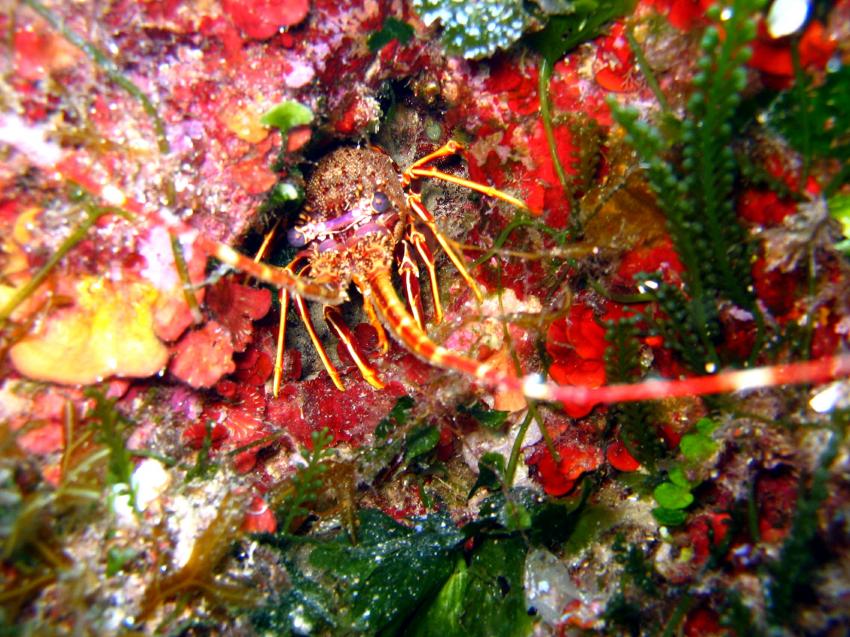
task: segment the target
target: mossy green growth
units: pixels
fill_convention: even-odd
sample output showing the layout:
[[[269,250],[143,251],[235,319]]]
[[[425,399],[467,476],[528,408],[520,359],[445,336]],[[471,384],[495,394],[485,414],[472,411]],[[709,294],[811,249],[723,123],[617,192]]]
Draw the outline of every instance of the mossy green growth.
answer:
[[[521,537],[498,538],[485,539],[471,556],[469,566],[463,558],[457,559],[455,570],[426,611],[414,618],[409,634],[419,637],[463,637],[467,636],[520,637],[530,633],[533,623],[527,612],[523,584],[523,571],[527,548]]]
[[[409,24],[392,16],[388,16],[385,20],[381,29],[370,34],[367,40],[367,44],[371,52],[375,53],[391,42],[392,40],[396,40],[403,45],[408,43],[412,38],[414,34],[414,28]]]
[[[615,561],[622,565],[619,590],[610,598],[603,614],[605,625],[605,634],[660,634],[660,632],[646,625],[646,619],[643,615],[647,597],[657,597],[659,592],[654,568],[643,547],[637,544],[626,544],[624,536],[619,532],[611,547]],[[619,631],[613,629],[618,626]]]
[[[667,526],[676,526],[684,523],[687,517],[686,509],[694,502],[693,490],[702,482],[698,476],[700,468],[720,447],[710,436],[720,425],[709,418],[702,418],[697,423],[694,430],[682,437],[679,448],[684,460],[668,468],[666,480],[655,487],[653,497],[659,506],[653,509],[652,513],[658,522]]]
[[[836,249],[850,256],[850,195],[845,195],[837,195],[828,200],[827,204],[830,216],[838,221],[841,225],[844,239],[835,244]]]
[[[107,475],[107,484],[112,485],[119,484],[130,485],[133,469],[132,454],[127,448],[125,439],[130,428],[130,423],[117,409],[115,399],[108,399],[99,389],[89,389],[84,392],[87,397],[93,399],[94,403],[90,411],[87,415],[92,426],[96,431],[95,440],[110,450]]]
[[[409,413],[414,405],[413,399],[409,396],[402,396],[398,400],[387,416],[378,423],[375,432],[376,437],[380,439],[387,439],[392,433],[406,424],[409,418]]]
[[[288,100],[274,106],[261,117],[260,121],[264,126],[276,128],[285,134],[294,127],[308,124],[313,121],[313,113],[308,107],[303,105],[296,101]]]
[[[262,630],[275,630],[279,634],[311,634],[322,628],[333,628],[333,634],[399,634],[399,628],[418,608],[433,598],[453,572],[464,537],[446,514],[435,514],[415,519],[413,527],[400,524],[378,509],[360,509],[358,540],[355,545],[345,532],[318,544],[309,554],[310,575],[303,574],[300,568],[291,568],[293,586],[254,614],[254,624]]]
[[[427,26],[439,21],[443,26],[442,39],[443,43],[449,53],[458,54],[470,59],[481,59],[492,55],[499,49],[506,49],[519,40],[530,20],[530,15],[524,8],[522,0],[479,0],[475,2],[456,2],[452,0],[413,0],[413,7]]]

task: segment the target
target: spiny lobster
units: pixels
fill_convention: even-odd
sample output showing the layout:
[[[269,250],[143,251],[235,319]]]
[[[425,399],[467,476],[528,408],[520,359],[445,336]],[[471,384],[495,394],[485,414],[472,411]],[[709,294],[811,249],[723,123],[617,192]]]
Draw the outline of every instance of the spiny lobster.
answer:
[[[365,379],[378,389],[384,385],[359,348],[335,306],[348,299],[346,291],[352,282],[361,294],[367,316],[378,333],[381,346],[388,347],[384,327],[407,349],[430,364],[472,376],[480,385],[522,392],[527,398],[576,404],[610,403],[686,395],[698,395],[785,384],[822,381],[850,374],[850,354],[815,361],[721,373],[716,375],[678,380],[649,380],[638,384],[597,387],[561,386],[534,375],[521,378],[438,345],[427,335],[418,289],[418,268],[412,255],[417,255],[427,270],[433,301],[434,322],[438,323],[443,317],[433,257],[423,230],[427,231],[442,249],[480,302],[482,295],[459,254],[437,226],[420,195],[421,180],[429,178],[450,182],[507,202],[526,211],[526,203],[500,190],[438,170],[433,163],[461,151],[459,143],[451,141],[401,171],[387,154],[375,148],[340,148],[321,160],[307,188],[307,202],[299,224],[288,232],[289,244],[303,248],[289,265],[281,268],[254,261],[223,244],[208,242],[210,253],[224,263],[281,289],[282,311],[274,389],[277,393],[281,376],[285,315],[291,298],[334,384],[343,389],[341,378],[317,337],[304,299],[322,302],[328,326],[341,340]],[[392,281],[393,256],[400,242],[399,270],[404,286],[407,305],[399,298]]]

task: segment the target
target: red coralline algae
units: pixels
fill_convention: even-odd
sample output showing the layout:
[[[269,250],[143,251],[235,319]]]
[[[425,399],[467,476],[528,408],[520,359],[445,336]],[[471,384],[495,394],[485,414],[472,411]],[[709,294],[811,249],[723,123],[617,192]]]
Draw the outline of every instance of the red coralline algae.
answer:
[[[708,559],[711,548],[723,545],[733,518],[727,513],[716,513],[712,512],[696,517],[688,523],[685,532],[687,536],[686,545],[692,548],[694,553],[691,563],[693,567],[701,566]]]
[[[80,53],[63,38],[54,32],[46,29],[44,23],[40,22],[27,28],[15,30],[13,40],[15,72],[17,80],[36,81],[44,80],[52,74],[63,71],[78,63]]]
[[[273,371],[273,362],[270,356],[263,352],[253,348],[249,348],[244,355],[238,357],[236,361],[236,370],[233,375],[235,380],[245,384],[257,386],[262,386],[271,375]]]
[[[265,316],[271,307],[271,291],[265,288],[253,288],[237,282],[235,276],[229,276],[222,279],[209,289],[206,298],[206,306],[220,324],[229,331],[234,351],[240,352],[244,350],[253,338],[253,322]]]
[[[183,443],[189,447],[195,449],[201,449],[208,437],[211,450],[218,450],[221,446],[228,436],[228,430],[220,423],[212,425],[206,422],[196,422],[185,428],[182,434]]]
[[[227,0],[222,0],[222,9],[242,31],[248,38],[260,40],[268,39],[284,28],[298,24],[306,18],[310,8],[310,0],[251,0],[247,1]]]
[[[64,447],[64,427],[60,421],[48,423],[39,427],[24,432],[17,436],[16,441],[19,448],[26,453],[38,455],[46,455],[61,451]]]
[[[555,441],[555,447],[560,457],[560,461],[556,462],[546,445],[539,443],[526,461],[527,465],[533,469],[535,478],[541,485],[547,494],[557,497],[565,495],[573,489],[578,479],[585,473],[596,470],[602,463],[602,452],[597,446],[573,440],[561,439]]]
[[[665,7],[667,17],[671,25],[683,31],[689,31],[705,21],[705,12],[712,3],[712,0],[657,0],[647,3],[658,7],[661,12],[665,12]]]
[[[527,64],[520,64],[514,59],[506,55],[498,55],[489,63],[489,75],[484,83],[485,90],[492,95],[493,110],[489,116],[485,108],[480,112],[479,116],[485,122],[492,119],[502,119],[510,113],[522,116],[536,115],[540,107],[538,91],[538,69],[534,66]]]
[[[774,316],[781,317],[787,315],[794,307],[796,303],[796,296],[794,292],[804,283],[798,272],[785,272],[776,268],[770,269],[764,257],[758,257],[753,264],[752,270],[754,286],[760,300],[771,312]]]
[[[681,284],[681,273],[685,270],[669,238],[650,246],[640,246],[628,251],[622,256],[613,281],[614,285],[627,289],[635,290],[635,276],[639,273],[650,273],[661,272],[664,281],[671,284]]]
[[[729,634],[728,629],[721,625],[719,616],[715,611],[703,607],[699,607],[688,613],[682,630],[685,637],[709,637],[725,635]]]
[[[600,325],[592,307],[580,301],[573,304],[567,317],[555,320],[550,326],[547,333],[546,348],[553,361],[548,372],[556,382],[566,385],[580,385],[597,388],[605,383],[605,366],[604,355],[608,345],[605,336],[605,328]],[[587,415],[593,410],[593,405],[582,404],[576,405],[565,404],[566,411],[572,418],[579,418]]]
[[[234,351],[230,331],[215,321],[209,321],[203,327],[185,334],[174,348],[174,354],[169,369],[174,376],[196,388],[211,387],[223,376],[234,371],[235,367],[232,358]]]
[[[300,384],[292,383],[286,383],[281,386],[278,397],[269,399],[267,407],[267,418],[269,422],[286,431],[297,444],[304,445],[310,444],[311,434],[314,430],[311,424],[305,420],[301,401]]]
[[[277,528],[276,518],[274,512],[260,495],[253,496],[249,507],[246,512],[242,527],[243,531],[251,533],[274,533]]]
[[[551,81],[550,90],[553,106],[555,110],[553,117],[559,113],[563,115],[574,115],[580,113],[603,127],[610,127],[613,123],[609,106],[607,102],[608,92],[596,82],[587,82],[584,76],[583,58],[576,54],[571,54],[554,65]]]
[[[747,189],[740,197],[738,201],[737,212],[740,217],[748,222],[765,227],[771,227],[779,224],[788,216],[796,212],[797,204],[793,199],[782,199],[774,191],[757,189]]]
[[[790,473],[785,471],[760,476],[756,483],[755,494],[758,510],[758,520],[759,532],[762,540],[771,543],[781,542],[790,530],[798,492],[798,480]]]
[[[267,399],[263,386],[234,383],[226,380],[218,383],[215,387],[225,400],[206,405],[199,422],[191,426],[191,433],[189,437],[193,442],[197,440],[198,426],[206,427],[207,423],[211,423],[219,437],[223,428],[225,435],[219,442],[220,449],[231,451],[251,445],[267,437],[273,431],[265,420]],[[256,464],[258,452],[266,445],[257,444],[237,454],[234,461],[234,466],[239,473],[249,472]]]
[[[787,88],[792,83],[794,72],[791,49],[792,45],[792,38],[788,37],[773,39],[767,31],[766,23],[762,21],[759,25],[758,36],[753,45],[753,55],[749,63],[750,67],[760,71],[764,74],[766,83],[775,88]],[[798,44],[801,67],[813,67],[822,69],[836,50],[838,43],[831,39],[819,20],[811,20]]]
[[[623,93],[633,92],[640,86],[634,75],[635,69],[634,54],[625,36],[625,22],[617,22],[612,26],[607,35],[599,39],[596,57],[597,68],[595,76],[595,80],[602,88],[612,92]]]
[[[606,458],[611,466],[620,471],[627,472],[637,471],[641,465],[628,451],[625,445],[619,440],[615,440],[606,447]]]
[[[468,115],[485,121],[484,126],[474,126],[477,135],[482,138],[501,133],[499,144],[484,155],[473,147],[468,157],[470,177],[501,189],[516,188],[532,211],[545,211],[544,217],[548,226],[559,228],[566,228],[569,212],[569,200],[557,176],[542,121],[536,116],[528,115],[528,111],[536,113],[538,106],[536,94],[536,68],[525,68],[523,72],[531,75],[520,75],[516,69],[516,78],[524,78],[516,87],[509,85],[506,95],[495,90],[483,104],[481,112]],[[559,160],[568,174],[575,175],[574,162],[577,149],[573,141],[574,135],[567,124],[554,125],[554,132]],[[507,152],[516,149],[521,151],[522,161],[511,159],[506,161],[500,148]],[[500,88],[505,81],[494,82],[494,87]],[[512,96],[515,90],[519,95]]]
[[[840,316],[834,306],[823,306],[816,314],[810,354],[813,359],[834,355],[839,351],[846,338]]]
[[[233,166],[231,170],[231,174],[233,178],[246,193],[253,195],[259,195],[268,191],[278,181],[278,176],[268,168],[268,164],[265,157],[254,157],[243,161]]]
[[[356,373],[353,372],[344,378],[347,390],[341,394],[326,375],[299,384],[302,392],[301,401],[304,417],[314,430],[328,429],[336,442],[346,442],[356,445],[362,444],[366,438],[389,411],[399,397],[407,393],[399,383],[391,382],[382,390],[376,390]]]

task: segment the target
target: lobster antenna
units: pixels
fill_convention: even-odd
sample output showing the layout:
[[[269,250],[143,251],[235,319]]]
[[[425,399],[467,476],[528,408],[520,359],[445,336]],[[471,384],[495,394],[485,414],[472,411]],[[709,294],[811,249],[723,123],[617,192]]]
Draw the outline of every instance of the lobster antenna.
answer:
[[[559,385],[536,375],[520,378],[451,351],[433,342],[410,315],[394,289],[389,270],[381,270],[370,275],[367,281],[356,282],[364,295],[370,297],[390,332],[408,349],[421,358],[437,366],[470,375],[486,386],[520,391],[528,398],[550,402],[562,402],[580,405],[607,404],[691,395],[703,395],[790,384],[818,383],[850,376],[850,354],[843,354],[817,360],[723,372],[714,375],[680,379],[652,379],[633,384],[619,384],[593,388],[573,385]]]

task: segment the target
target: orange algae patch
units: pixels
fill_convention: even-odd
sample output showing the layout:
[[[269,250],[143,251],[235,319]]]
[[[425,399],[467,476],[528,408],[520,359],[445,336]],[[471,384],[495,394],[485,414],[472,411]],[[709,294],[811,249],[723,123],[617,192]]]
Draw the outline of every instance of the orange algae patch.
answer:
[[[31,233],[30,228],[41,211],[37,206],[25,210],[18,215],[10,232],[2,241],[2,264],[0,268],[0,308],[5,308],[17,293],[19,287],[24,285],[30,277],[29,273],[30,267],[29,260],[23,247],[31,242]],[[12,318],[17,319],[27,316],[38,307],[40,301],[36,298],[30,298],[23,302],[12,314]]]
[[[99,277],[88,276],[80,279],[75,288],[75,304],[69,308],[63,308],[48,316],[40,328],[13,346],[10,351],[11,360],[20,373],[32,379],[68,384],[91,384],[109,376],[147,377],[164,368],[168,358],[168,350],[159,340],[154,333],[153,308],[159,294],[151,285],[141,282],[114,283]]]
[[[265,141],[271,130],[260,121],[264,111],[257,103],[240,100],[233,104],[226,106],[219,115],[220,120],[228,130],[244,141],[255,144]]]

